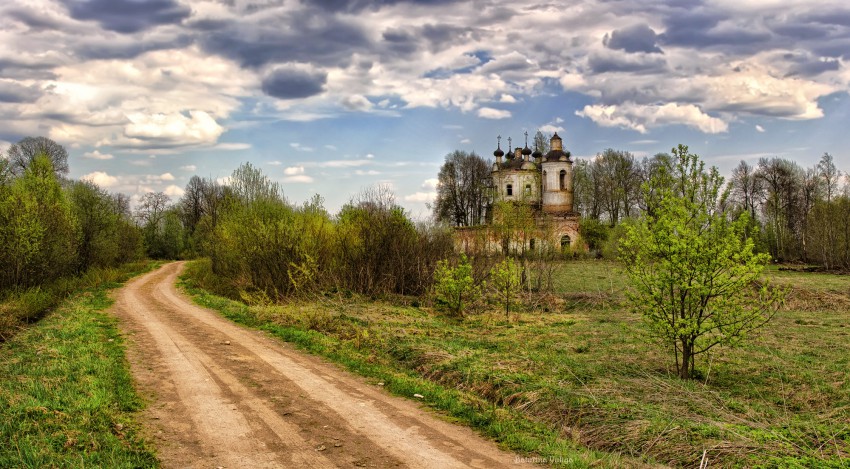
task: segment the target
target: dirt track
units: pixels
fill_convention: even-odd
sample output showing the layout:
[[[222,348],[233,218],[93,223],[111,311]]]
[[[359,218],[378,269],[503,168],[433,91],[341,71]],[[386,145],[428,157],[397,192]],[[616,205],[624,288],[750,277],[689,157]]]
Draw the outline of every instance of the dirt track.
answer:
[[[467,428],[451,425],[420,409],[415,403],[388,395],[384,390],[315,357],[309,356],[261,333],[239,327],[208,310],[195,305],[174,287],[182,263],[172,263],[128,283],[118,292],[114,309],[128,338],[128,356],[141,393],[150,401],[144,418],[164,466],[201,468],[308,467],[401,467],[434,468],[474,467],[478,468],[521,467],[515,455],[502,451]]]

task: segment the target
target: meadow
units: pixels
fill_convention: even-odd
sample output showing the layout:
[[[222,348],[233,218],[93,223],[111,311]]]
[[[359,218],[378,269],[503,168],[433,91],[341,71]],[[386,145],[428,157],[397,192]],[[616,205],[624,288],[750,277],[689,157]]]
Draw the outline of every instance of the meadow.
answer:
[[[460,319],[450,317],[426,301],[403,297],[365,298],[343,290],[277,305],[265,304],[247,306],[198,289],[211,283],[208,261],[192,263],[182,281],[196,301],[244,324],[263,329],[369,377],[401,395],[423,394],[425,403],[499,441],[505,447],[562,467],[663,465],[695,467],[706,461],[711,467],[847,467],[850,454],[850,382],[847,375],[850,358],[850,277],[768,268],[766,279],[789,288],[788,300],[772,321],[739,347],[719,349],[697,359],[698,379],[686,382],[676,377],[671,355],[644,333],[640,316],[629,311],[624,294],[628,282],[615,262],[584,260],[558,263],[552,294],[529,297],[508,320],[495,304]]]

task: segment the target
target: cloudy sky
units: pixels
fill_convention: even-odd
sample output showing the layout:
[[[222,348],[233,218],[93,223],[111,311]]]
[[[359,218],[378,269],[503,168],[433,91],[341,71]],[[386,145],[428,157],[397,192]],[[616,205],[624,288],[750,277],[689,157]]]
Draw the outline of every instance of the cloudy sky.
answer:
[[[445,154],[457,149],[492,155],[498,134],[521,143],[524,131],[559,132],[574,155],[588,158],[609,147],[644,157],[683,143],[726,173],[742,159],[754,163],[761,156],[782,156],[809,167],[828,151],[842,170],[850,170],[850,7],[845,0],[574,0],[567,2],[480,0],[14,0],[0,5],[0,150],[25,136],[46,135],[69,149],[72,178],[89,178],[109,190],[137,194],[156,189],[178,197],[191,174],[222,179],[247,160],[283,184],[287,198],[298,203],[319,192],[334,211],[363,187],[387,183],[413,215],[428,213],[424,203],[434,195],[434,179]]]

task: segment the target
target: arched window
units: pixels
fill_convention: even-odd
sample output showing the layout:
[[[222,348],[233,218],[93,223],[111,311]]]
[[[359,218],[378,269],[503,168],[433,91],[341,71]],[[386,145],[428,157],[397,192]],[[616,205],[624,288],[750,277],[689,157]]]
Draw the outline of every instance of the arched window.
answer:
[[[561,170],[559,176],[559,186],[560,190],[565,190],[566,188],[566,172],[565,170]]]
[[[506,189],[506,195],[508,196],[512,196],[513,194],[513,187],[511,184],[507,184]]]
[[[560,243],[562,248],[568,248],[570,245],[570,241],[571,243],[570,237],[567,235],[563,235],[561,238]]]
[[[531,251],[534,251],[535,247],[535,240],[533,237],[529,242],[529,247]]]
[[[525,189],[525,195],[531,196],[531,186],[530,184],[526,184]]]
[[[545,192],[547,189],[547,175],[546,171],[543,171],[542,174],[542,183],[543,191]]]

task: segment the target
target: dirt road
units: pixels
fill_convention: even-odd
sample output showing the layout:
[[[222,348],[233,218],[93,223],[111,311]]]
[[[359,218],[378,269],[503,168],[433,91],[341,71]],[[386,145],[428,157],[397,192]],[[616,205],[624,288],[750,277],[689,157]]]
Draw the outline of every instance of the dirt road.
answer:
[[[196,306],[174,287],[182,263],[172,263],[128,283],[118,292],[114,309],[128,338],[128,355],[140,390],[150,401],[145,419],[165,467],[219,468],[302,467],[350,467],[477,468],[520,467],[515,455],[502,451],[470,430],[444,422],[419,408],[414,402],[390,396],[384,390],[315,357],[309,356],[261,333],[239,327],[211,311]]]

